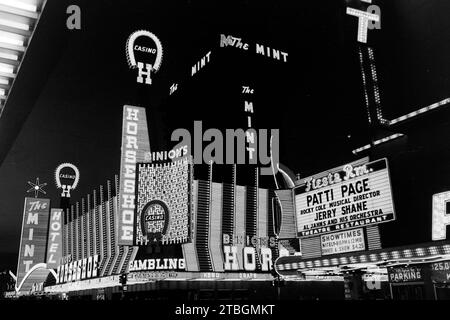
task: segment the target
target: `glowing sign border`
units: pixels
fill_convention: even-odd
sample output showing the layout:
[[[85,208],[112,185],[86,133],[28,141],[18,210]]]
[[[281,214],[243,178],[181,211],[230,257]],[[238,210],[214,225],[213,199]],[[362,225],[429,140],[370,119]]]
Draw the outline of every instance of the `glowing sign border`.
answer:
[[[428,243],[415,247],[410,247],[392,248],[373,251],[367,251],[363,253],[337,254],[326,258],[312,259],[305,259],[300,256],[295,256],[279,257],[275,262],[275,269],[278,274],[282,275],[287,272],[308,268],[313,268],[330,267],[342,265],[363,263],[366,264],[388,264],[388,262],[400,264],[411,264],[415,259],[419,259],[421,263],[429,263],[425,260],[434,258],[437,256],[450,255],[450,244],[447,242],[442,242],[439,244]],[[430,262],[436,262],[435,260]]]
[[[126,51],[127,61],[130,68],[133,69],[137,67],[134,51],[133,47],[135,42],[138,37],[145,36],[151,39],[155,42],[157,51],[155,61],[152,69],[156,72],[158,71],[161,65],[163,56],[163,50],[162,45],[159,39],[156,35],[149,31],[145,30],[139,30],[132,33],[127,40]]]
[[[56,184],[58,189],[62,188],[62,185],[60,180],[59,175],[62,169],[66,167],[73,169],[75,172],[75,179],[71,189],[76,189],[77,186],[79,182],[80,174],[79,170],[76,166],[71,163],[63,163],[59,165],[55,171],[55,178]]]
[[[152,200],[147,203],[143,208],[141,214],[141,228],[143,236],[148,236],[152,233],[148,232],[147,233],[147,228],[143,227],[145,226],[145,221],[146,215],[144,214],[149,207],[154,205],[158,205],[162,207],[164,210],[164,217],[165,223],[163,227],[163,229],[161,233],[161,236],[166,234],[168,227],[170,223],[170,213],[168,205],[164,201],[157,199],[156,200]],[[160,239],[154,238],[158,240]]]
[[[292,190],[295,203],[295,207],[294,205],[297,224],[297,233],[299,238],[307,238],[343,231],[350,230],[355,228],[362,227],[395,221],[397,218],[394,201],[389,166],[387,158],[382,158],[359,165],[352,163],[348,164],[317,174],[308,177],[303,180],[306,181],[298,185]],[[388,192],[385,196],[390,200],[390,206],[392,207],[392,211],[379,216],[387,217],[384,221],[379,221],[355,225],[351,225],[344,228],[342,226],[338,229],[335,227],[341,224],[351,223],[351,221],[339,223],[339,222],[333,225],[326,225],[327,228],[331,227],[335,229],[318,232],[314,232],[311,234],[303,234],[301,229],[305,223],[301,223],[299,219],[301,215],[299,212],[297,203],[300,196],[304,196],[309,193],[315,192],[319,189],[333,187],[340,184],[351,183],[356,180],[361,179],[365,176],[370,178],[375,173],[384,171],[386,180],[384,180],[388,188]],[[371,166],[378,166],[380,162],[383,168],[354,177],[352,177],[348,180],[343,179],[340,181],[324,186],[319,186],[317,188],[306,191],[307,190],[298,191],[305,188],[307,179],[321,180],[325,177],[326,173],[334,175],[337,173],[343,172],[348,165],[352,166],[354,169]],[[318,230],[325,227],[318,227],[320,226],[309,229],[313,231]],[[352,220],[357,222],[364,221],[362,218],[357,220]]]

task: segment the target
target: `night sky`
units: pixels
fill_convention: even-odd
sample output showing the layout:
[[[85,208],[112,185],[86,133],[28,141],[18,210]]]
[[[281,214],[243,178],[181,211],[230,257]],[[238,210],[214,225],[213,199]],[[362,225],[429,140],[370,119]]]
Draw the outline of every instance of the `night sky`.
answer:
[[[280,128],[280,161],[295,172],[305,176],[358,159],[350,151],[368,143],[367,124],[356,43],[357,19],[345,15],[346,0],[312,1],[236,1],[232,4],[191,1],[86,0],[69,2],[80,5],[82,12],[82,30],[68,31],[64,24],[54,25],[53,30],[64,39],[64,43],[53,43],[62,53],[54,63],[32,106],[32,110],[0,167],[0,269],[16,269],[24,197],[30,181],[38,177],[49,184],[45,189],[55,208],[60,202],[54,180],[54,171],[61,162],[70,162],[79,167],[81,174],[79,188],[72,193],[72,200],[77,200],[119,173],[122,115],[124,103],[147,107],[152,152],[173,146],[168,141],[172,130],[179,127],[192,128],[193,120],[203,120],[205,127],[236,128],[245,126],[241,85],[249,84],[255,88],[254,104],[258,128]],[[369,39],[375,50],[385,117],[391,119],[449,97],[450,73],[450,19],[450,2],[437,0],[373,1],[382,8],[382,30],[369,31]],[[430,241],[431,197],[433,193],[450,190],[449,173],[450,148],[446,138],[449,132],[448,111],[398,129],[407,137],[371,153],[372,158],[389,157],[398,221],[382,227],[383,245],[400,245]],[[164,48],[163,63],[151,86],[136,85],[136,73],[128,68],[125,55],[125,43],[130,33],[141,28],[158,35]],[[255,42],[289,53],[287,64],[258,55],[253,51]],[[220,33],[240,37],[250,43],[249,52],[242,53],[236,48],[219,48]],[[191,67],[210,50],[214,50],[211,62],[194,77],[190,77]],[[61,5],[48,14],[60,16],[65,23],[65,9]],[[31,67],[20,69],[21,77],[31,76],[35,70]],[[175,82],[179,83],[178,92],[169,97],[169,88]],[[405,237],[394,237],[400,227]],[[21,87],[20,95],[27,95],[27,88]],[[27,61],[31,66],[42,61]]]

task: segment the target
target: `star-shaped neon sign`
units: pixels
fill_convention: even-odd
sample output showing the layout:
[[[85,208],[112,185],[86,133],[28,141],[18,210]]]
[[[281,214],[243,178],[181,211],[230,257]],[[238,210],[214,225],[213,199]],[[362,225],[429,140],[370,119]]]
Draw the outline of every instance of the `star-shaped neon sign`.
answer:
[[[31,188],[27,190],[27,193],[33,192],[33,190],[35,194],[35,198],[37,198],[40,192],[41,193],[45,195],[47,193],[42,189],[48,184],[46,183],[39,184],[39,178],[37,177],[35,183],[28,181],[28,183],[31,187]]]

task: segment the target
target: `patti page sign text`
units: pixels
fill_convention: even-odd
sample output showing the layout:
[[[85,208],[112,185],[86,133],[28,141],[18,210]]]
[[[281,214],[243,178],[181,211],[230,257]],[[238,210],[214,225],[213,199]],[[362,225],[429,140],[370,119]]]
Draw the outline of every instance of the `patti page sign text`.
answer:
[[[327,175],[322,177],[305,179],[305,183],[294,189],[298,232],[299,237],[312,236],[364,226],[387,222],[395,219],[394,209],[387,162],[385,158],[357,167],[347,165],[343,166],[340,172],[331,172]]]

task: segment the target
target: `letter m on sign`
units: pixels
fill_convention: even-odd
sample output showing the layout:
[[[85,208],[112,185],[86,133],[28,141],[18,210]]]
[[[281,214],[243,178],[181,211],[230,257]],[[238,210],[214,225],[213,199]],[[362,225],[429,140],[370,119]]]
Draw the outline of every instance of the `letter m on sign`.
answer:
[[[433,195],[433,201],[432,199],[433,204],[432,215],[432,240],[435,241],[440,240],[444,240],[447,238],[446,229],[449,224],[450,226],[450,191],[445,192]]]
[[[220,36],[220,47],[225,47],[231,44],[232,42],[231,36],[226,36],[222,34]]]

